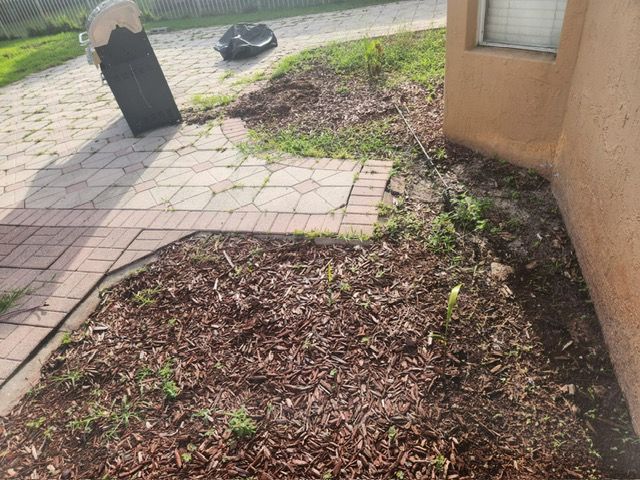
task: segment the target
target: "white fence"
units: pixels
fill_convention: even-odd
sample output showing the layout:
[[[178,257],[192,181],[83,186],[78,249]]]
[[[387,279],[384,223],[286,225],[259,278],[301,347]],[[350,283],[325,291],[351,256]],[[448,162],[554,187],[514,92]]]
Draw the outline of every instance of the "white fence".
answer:
[[[84,21],[93,8],[99,4],[101,0],[0,0],[0,37],[7,38],[28,36],[34,34],[57,31],[65,29],[83,29]],[[136,0],[145,17],[151,19],[183,18],[214,15],[250,12],[259,10],[307,6],[331,3],[348,2],[348,0]]]

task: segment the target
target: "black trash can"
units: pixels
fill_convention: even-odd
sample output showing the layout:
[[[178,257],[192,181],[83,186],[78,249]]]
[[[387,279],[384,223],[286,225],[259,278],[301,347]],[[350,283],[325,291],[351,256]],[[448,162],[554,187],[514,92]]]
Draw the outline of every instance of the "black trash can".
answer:
[[[132,0],[107,0],[96,7],[88,17],[87,24],[88,58],[100,67],[103,76],[112,91],[125,119],[134,135],[156,128],[178,123],[181,117],[165,77],[140,20],[140,10]]]

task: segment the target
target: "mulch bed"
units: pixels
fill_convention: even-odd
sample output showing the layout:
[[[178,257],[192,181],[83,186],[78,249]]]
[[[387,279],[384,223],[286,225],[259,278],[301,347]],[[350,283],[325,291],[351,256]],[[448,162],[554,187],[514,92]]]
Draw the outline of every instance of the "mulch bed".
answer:
[[[423,86],[404,85],[387,94],[407,107],[410,119],[429,150],[445,148],[447,156],[437,162],[451,188],[493,200],[487,232],[462,235],[452,256],[436,255],[423,244],[432,218],[442,211],[441,190],[428,165],[418,158],[392,188],[406,191],[405,209],[425,224],[420,232],[404,239],[384,238],[365,245],[317,245],[313,242],[234,237],[195,238],[165,248],[159,260],[102,294],[102,303],[84,328],[47,363],[42,381],[0,425],[2,476],[21,478],[412,479],[492,479],[639,478],[640,453],[575,256],[547,182],[539,176],[447,143],[442,135],[443,89],[437,86],[433,100],[425,103]],[[399,140],[411,142],[380,90],[364,84],[350,89],[370,96],[357,111],[348,100],[323,107],[328,91],[309,96],[290,94],[288,109],[276,105],[251,113],[239,103],[250,126],[323,126],[337,128],[386,117],[396,123]],[[341,89],[341,81],[312,70],[279,80],[282,102],[287,98],[286,83]],[[255,434],[242,437],[230,428],[231,413],[244,407],[256,426]],[[462,282],[460,299],[445,337],[445,318],[449,291]],[[492,273],[492,261],[514,268],[504,278]],[[327,108],[318,118],[307,111]]]
[[[216,237],[169,247],[158,262],[109,291],[84,332],[50,361],[44,381],[3,424],[4,469],[23,476],[36,472],[62,478],[130,478],[137,475],[143,478],[261,478],[583,478],[598,464],[587,449],[587,428],[570,412],[573,398],[551,368],[539,368],[547,362],[541,342],[523,307],[484,273],[453,269],[449,262],[410,242],[396,244],[378,243],[366,247],[330,246],[251,239]],[[246,439],[235,438],[228,429],[228,412],[244,406],[258,425],[256,436]],[[443,333],[447,296],[455,281],[465,285],[446,345],[430,333]],[[70,426],[70,422],[90,417],[97,410],[120,412],[125,396],[133,415],[127,428],[105,413],[85,431]],[[163,392],[161,369],[168,364],[180,393],[172,400]],[[134,293],[154,290],[153,303],[142,306],[134,300]],[[26,424],[42,416],[46,420],[37,428]],[[74,381],[64,379],[76,371],[82,375]]]

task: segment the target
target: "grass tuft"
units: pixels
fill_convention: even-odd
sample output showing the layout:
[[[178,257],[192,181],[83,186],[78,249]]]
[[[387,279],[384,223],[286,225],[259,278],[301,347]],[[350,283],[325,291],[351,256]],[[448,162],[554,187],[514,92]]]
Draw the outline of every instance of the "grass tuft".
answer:
[[[132,302],[142,307],[145,307],[156,303],[156,298],[158,294],[163,290],[160,286],[155,288],[149,288],[141,290],[135,293],[132,297]]]
[[[246,153],[261,153],[271,151],[276,151],[292,155],[308,157],[347,159],[357,159],[364,162],[371,159],[394,159],[404,155],[404,151],[395,144],[389,130],[388,121],[368,122],[364,125],[343,128],[337,131],[323,130],[311,132],[302,132],[292,127],[285,128],[276,132],[271,132],[255,130],[250,132],[251,141],[245,148],[250,150]]]
[[[227,106],[235,100],[236,96],[234,95],[223,95],[219,94],[207,95],[197,94],[192,97],[192,102],[197,110],[205,111],[220,107]]]
[[[16,305],[19,300],[27,293],[28,289],[26,288],[15,289],[5,292],[0,293],[0,315],[6,312],[11,308]]]
[[[234,81],[232,85],[235,86],[242,86],[254,83],[263,80],[267,79],[267,76],[264,71],[257,71],[252,74],[241,77]]]

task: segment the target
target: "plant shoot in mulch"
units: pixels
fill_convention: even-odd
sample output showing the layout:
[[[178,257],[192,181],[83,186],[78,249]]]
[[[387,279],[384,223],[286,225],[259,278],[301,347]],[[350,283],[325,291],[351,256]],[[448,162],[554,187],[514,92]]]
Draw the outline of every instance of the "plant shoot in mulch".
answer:
[[[247,411],[244,407],[239,408],[239,409],[232,411],[227,414],[229,416],[228,425],[231,432],[234,436],[241,439],[253,437],[256,433],[257,429],[257,425],[249,415]]]
[[[152,288],[146,288],[135,293],[132,298],[133,302],[141,307],[146,307],[152,305],[156,302],[156,298],[158,294],[163,290],[160,286]]]
[[[446,340],[448,341],[449,327],[452,317],[454,310],[457,305],[462,284],[459,284],[452,288],[449,294],[445,322],[445,330],[444,335]]]

